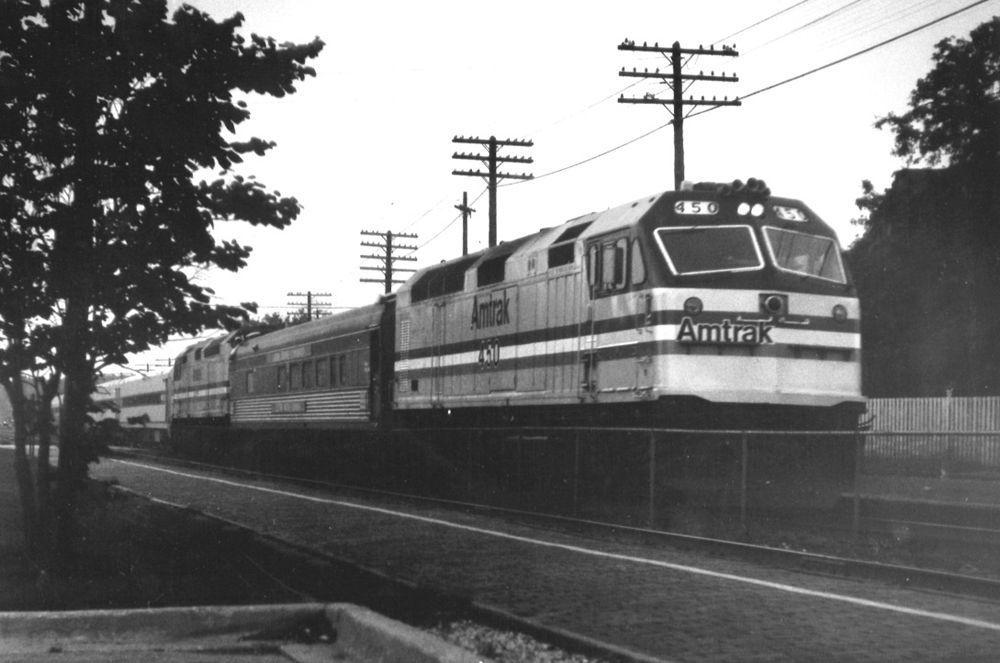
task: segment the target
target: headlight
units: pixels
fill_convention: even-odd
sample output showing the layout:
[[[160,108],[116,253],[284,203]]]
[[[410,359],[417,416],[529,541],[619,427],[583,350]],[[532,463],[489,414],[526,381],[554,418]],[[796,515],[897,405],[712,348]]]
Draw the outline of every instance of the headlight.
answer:
[[[703,309],[703,302],[697,297],[689,297],[684,303],[684,312],[692,316],[700,314]]]

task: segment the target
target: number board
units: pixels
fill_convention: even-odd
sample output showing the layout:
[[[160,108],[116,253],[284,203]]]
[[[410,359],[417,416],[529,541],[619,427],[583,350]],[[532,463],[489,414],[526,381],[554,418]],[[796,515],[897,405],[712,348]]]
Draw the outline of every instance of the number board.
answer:
[[[797,208],[781,206],[774,206],[773,209],[778,218],[785,221],[804,222],[808,221],[808,218],[804,212]]]
[[[681,200],[674,203],[674,210],[676,214],[693,215],[715,215],[718,211],[718,203],[711,201]]]

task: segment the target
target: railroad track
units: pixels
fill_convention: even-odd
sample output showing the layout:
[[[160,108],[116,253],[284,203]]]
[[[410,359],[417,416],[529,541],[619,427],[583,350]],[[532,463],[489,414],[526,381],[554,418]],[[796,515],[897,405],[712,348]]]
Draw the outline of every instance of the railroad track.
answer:
[[[558,529],[599,538],[618,538],[656,547],[669,546],[747,558],[782,567],[816,573],[845,576],[892,583],[910,587],[995,599],[1000,598],[1000,578],[985,577],[819,552],[701,536],[473,503],[464,501],[434,498],[321,481],[249,471],[162,456],[144,450],[116,449],[113,454],[161,463],[281,482],[382,499],[400,500],[412,503],[438,506],[514,519],[544,528]],[[973,539],[980,545],[1000,546],[1000,530],[996,529],[881,517],[861,518],[861,537],[890,534],[895,537],[913,540],[921,536],[963,544]],[[833,526],[828,530],[832,538],[845,536],[845,528]]]

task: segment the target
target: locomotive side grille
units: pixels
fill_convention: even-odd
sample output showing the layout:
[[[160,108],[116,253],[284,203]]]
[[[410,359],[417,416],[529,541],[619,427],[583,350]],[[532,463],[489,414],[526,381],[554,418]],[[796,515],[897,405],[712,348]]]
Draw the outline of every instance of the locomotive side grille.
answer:
[[[233,422],[249,422],[270,420],[279,421],[329,421],[367,419],[368,410],[362,389],[327,393],[240,400],[234,402]]]

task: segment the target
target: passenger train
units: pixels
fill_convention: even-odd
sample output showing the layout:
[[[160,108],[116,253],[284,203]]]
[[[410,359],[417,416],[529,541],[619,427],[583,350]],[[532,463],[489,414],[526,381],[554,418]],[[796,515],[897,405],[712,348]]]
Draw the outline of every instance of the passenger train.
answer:
[[[704,428],[824,429],[851,426],[862,411],[860,306],[834,231],[800,200],[772,196],[761,180],[693,184],[580,217],[512,241],[419,270],[396,292],[371,305],[277,331],[227,334],[189,347],[177,359],[164,391],[171,395],[164,403],[173,426],[224,425],[234,428],[392,428],[437,425],[664,425]]]

